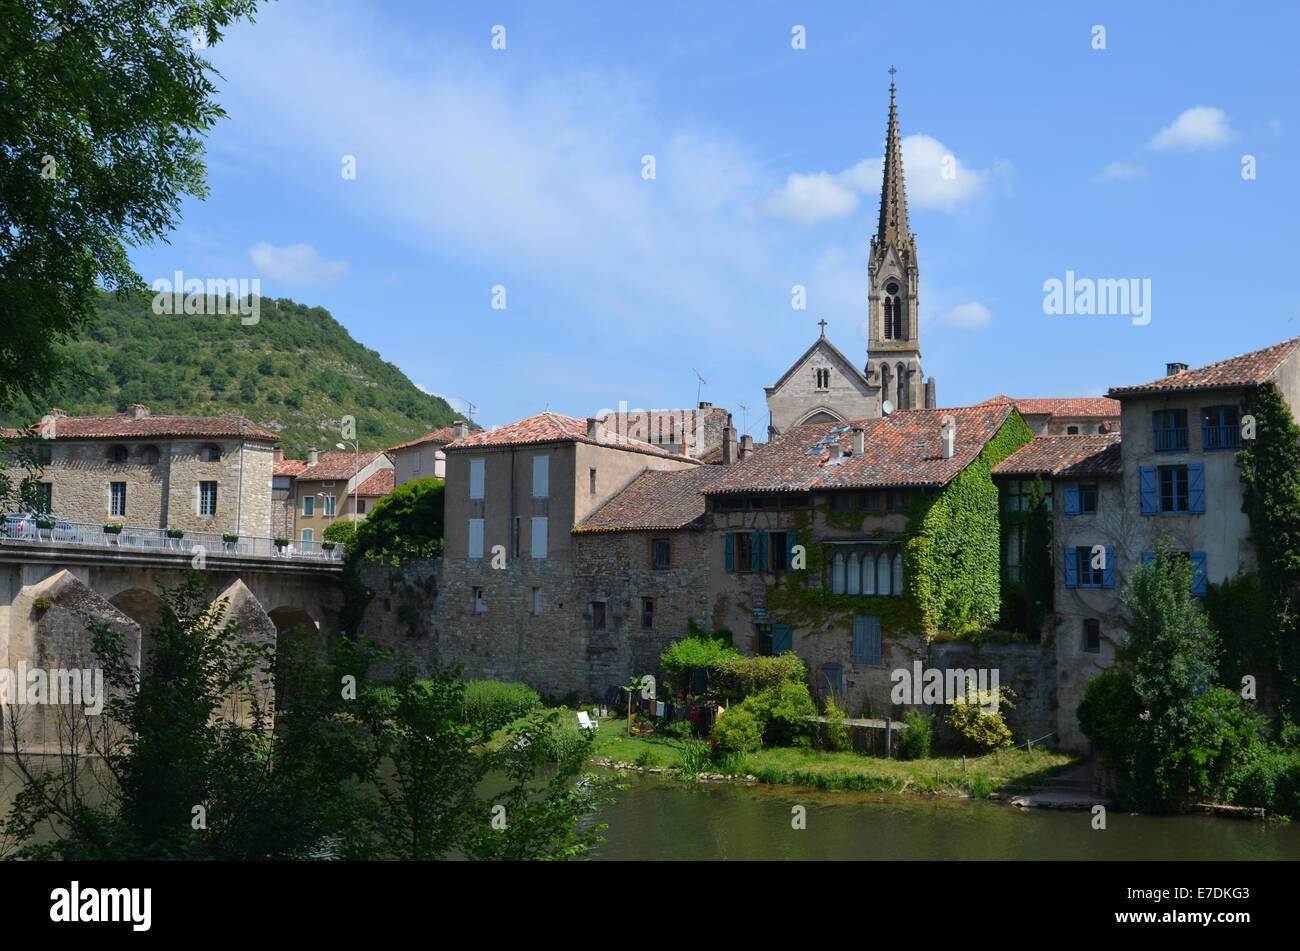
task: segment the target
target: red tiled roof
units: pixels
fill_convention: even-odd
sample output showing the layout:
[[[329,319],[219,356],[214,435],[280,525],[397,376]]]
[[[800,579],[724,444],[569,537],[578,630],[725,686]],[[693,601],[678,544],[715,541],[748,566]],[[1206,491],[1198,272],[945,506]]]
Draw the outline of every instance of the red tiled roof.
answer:
[[[273,465],[273,475],[282,475],[295,476],[307,467],[307,463],[302,460],[286,459]]]
[[[946,484],[972,461],[1013,412],[1010,403],[978,407],[899,411],[887,417],[843,422],[826,422],[796,426],[766,443],[763,450],[724,470],[725,476],[706,490],[706,494],[761,491],[804,491],[814,488],[909,486],[937,486]],[[845,451],[852,449],[852,425],[865,429],[865,452],[862,457],[842,456],[842,462],[832,465],[822,441],[834,436]],[[943,416],[952,414],[957,427],[953,458],[941,458],[940,424]]]
[[[572,530],[576,533],[635,530],[671,530],[702,527],[705,508],[703,490],[723,477],[728,470],[713,466],[704,465],[693,469],[667,472],[646,470],[629,485],[588,516]]]
[[[385,496],[392,492],[395,487],[395,471],[391,468],[379,470],[354,490],[354,494],[361,496]]]
[[[447,426],[429,433],[414,440],[391,447],[387,451],[391,452],[396,450],[410,448],[430,443],[445,444],[452,442],[454,438],[453,427]]]
[[[358,472],[364,469],[383,453],[376,451],[357,454],[347,451],[327,451],[319,453],[317,465],[306,467],[297,474],[298,481],[330,480],[343,480],[350,479]]]
[[[1023,475],[1042,474],[1055,475],[1072,474],[1117,475],[1121,473],[1120,458],[1121,433],[1110,434],[1050,435],[1038,436],[994,467],[993,473],[999,475]]]
[[[1269,347],[1141,384],[1110,388],[1109,394],[1118,397],[1148,393],[1171,392],[1259,385],[1269,380],[1285,360],[1300,344],[1300,338],[1293,338]]]
[[[587,423],[583,420],[548,412],[490,430],[474,433],[448,446],[448,451],[487,447],[575,441],[640,452],[667,458],[693,462],[697,460],[603,429],[600,441],[587,437]]]
[[[158,415],[148,415],[138,419],[125,415],[67,416],[54,419],[44,424],[34,424],[45,438],[60,439],[123,439],[185,437],[242,438],[252,441],[279,442],[279,436],[256,426],[246,418],[235,416],[201,417]]]
[[[1054,398],[1030,398],[1014,399],[1003,395],[999,395],[975,405],[981,406],[1010,403],[1023,415],[1044,415],[1060,417],[1119,417],[1121,413],[1120,403],[1116,400],[1105,397]]]

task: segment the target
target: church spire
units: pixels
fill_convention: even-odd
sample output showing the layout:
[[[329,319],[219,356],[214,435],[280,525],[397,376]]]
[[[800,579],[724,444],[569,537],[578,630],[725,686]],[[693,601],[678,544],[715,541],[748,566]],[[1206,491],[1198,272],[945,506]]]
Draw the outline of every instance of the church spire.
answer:
[[[908,220],[901,143],[899,132],[896,102],[896,88],[892,78],[895,70],[891,65],[890,107],[884,160],[883,179],[878,232],[876,238],[879,247],[905,248],[911,244],[911,235]]]

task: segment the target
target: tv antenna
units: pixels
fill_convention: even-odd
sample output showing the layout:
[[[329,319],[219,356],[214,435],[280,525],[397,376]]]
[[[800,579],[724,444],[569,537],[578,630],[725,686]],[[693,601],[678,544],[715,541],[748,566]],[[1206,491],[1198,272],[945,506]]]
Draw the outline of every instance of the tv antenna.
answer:
[[[702,386],[707,384],[707,380],[704,379],[697,369],[693,368],[692,369],[699,381],[697,387],[697,406],[700,401],[700,398],[702,394]]]
[[[747,434],[747,417],[748,405],[742,401],[737,401],[737,406],[741,409],[742,413],[743,426],[742,429],[742,435]]]

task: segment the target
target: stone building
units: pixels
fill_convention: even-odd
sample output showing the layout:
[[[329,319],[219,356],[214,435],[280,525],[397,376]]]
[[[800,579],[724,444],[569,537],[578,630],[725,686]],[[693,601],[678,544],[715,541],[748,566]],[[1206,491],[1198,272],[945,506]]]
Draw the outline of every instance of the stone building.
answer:
[[[615,542],[589,543],[573,529],[646,472],[693,470],[700,466],[695,460],[607,430],[596,417],[585,420],[545,412],[506,426],[460,438],[446,448],[445,550],[435,629],[441,661],[466,663],[466,677],[527,681],[544,693],[555,695],[607,687],[596,682],[610,666],[589,661],[593,633],[609,635],[619,629],[636,594],[629,588],[625,593],[597,577],[588,554],[583,576],[578,576],[580,552]],[[597,656],[618,649],[597,638],[595,652]]]
[[[731,415],[722,408],[714,407],[711,402],[701,401],[696,409],[686,410],[666,409],[644,410],[627,410],[624,403],[618,412],[602,412],[598,417],[605,428],[621,435],[657,446],[668,451],[704,461],[721,456],[724,440],[731,423]]]
[[[976,405],[1010,403],[1015,407],[1035,435],[1073,435],[1115,433],[1120,432],[1121,408],[1119,401],[1106,397],[1013,399],[1000,394]]]
[[[386,453],[378,451],[357,453],[345,451],[322,451],[309,449],[305,467],[297,472],[294,481],[296,523],[294,537],[303,551],[314,551],[322,540],[324,529],[338,519],[353,520],[354,506],[358,519],[363,515],[362,509],[370,504],[374,499],[363,499],[354,491],[383,470],[392,470],[393,463]]]
[[[297,496],[294,485],[297,474],[308,465],[304,460],[284,459],[282,449],[276,447],[273,474],[270,529],[268,533],[270,537],[296,538],[296,513],[295,509]]]
[[[443,449],[456,438],[456,427],[465,427],[464,421],[457,421],[453,426],[443,427],[417,439],[390,448],[386,451],[393,461],[395,485],[402,485],[415,479],[432,477],[445,480],[446,455]]]
[[[772,386],[766,388],[771,433],[780,434],[801,423],[868,418],[899,410],[937,407],[934,377],[924,380],[919,339],[919,287],[915,236],[910,231],[894,83],[891,83],[880,206],[876,233],[872,236],[868,261],[868,358],[861,372],[826,340],[823,320],[821,338]]]
[[[271,523],[273,451],[279,438],[241,417],[154,416],[144,405],[134,404],[122,415],[70,417],[60,409],[51,410],[39,426],[38,457],[44,468],[41,478],[47,509],[63,520],[93,523],[121,523],[134,526],[263,536]]]

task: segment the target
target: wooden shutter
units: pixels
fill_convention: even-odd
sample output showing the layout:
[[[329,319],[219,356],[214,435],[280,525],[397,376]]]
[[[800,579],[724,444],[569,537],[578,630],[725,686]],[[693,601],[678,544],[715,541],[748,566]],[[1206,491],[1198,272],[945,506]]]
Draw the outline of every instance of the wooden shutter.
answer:
[[[1191,589],[1191,595],[1204,596],[1206,592],[1207,570],[1207,553],[1194,551],[1189,554],[1193,568],[1193,577]]]
[[[1080,514],[1080,496],[1079,485],[1075,484],[1069,484],[1064,487],[1064,504],[1065,510],[1064,514],[1071,515],[1076,515]]]
[[[734,533],[727,533],[725,537],[725,570],[732,573],[735,569],[734,565],[735,561],[735,537]]]
[[[854,615],[852,662],[856,664],[882,664],[882,631],[880,617],[872,615]]]
[[[773,656],[792,651],[792,626],[785,624],[774,624],[772,628],[772,653]]]
[[[785,535],[786,555],[786,565],[787,569],[791,569],[794,555],[793,550],[797,543],[797,532],[789,531]]]
[[[1102,586],[1106,588],[1113,588],[1115,584],[1115,577],[1114,548],[1107,547],[1105,550],[1105,563],[1103,570]]]
[[[1077,549],[1073,547],[1067,547],[1065,550],[1065,587],[1077,587],[1078,583],[1078,570]]]
[[[1141,515],[1152,515],[1157,513],[1157,471],[1155,466],[1142,466],[1140,472],[1140,487]]]
[[[766,571],[768,566],[767,552],[768,546],[768,536],[766,532],[758,532],[753,534],[751,565],[752,571]]]
[[[1188,464],[1188,485],[1189,497],[1188,512],[1193,513],[1202,513],[1206,512],[1204,464]]]

